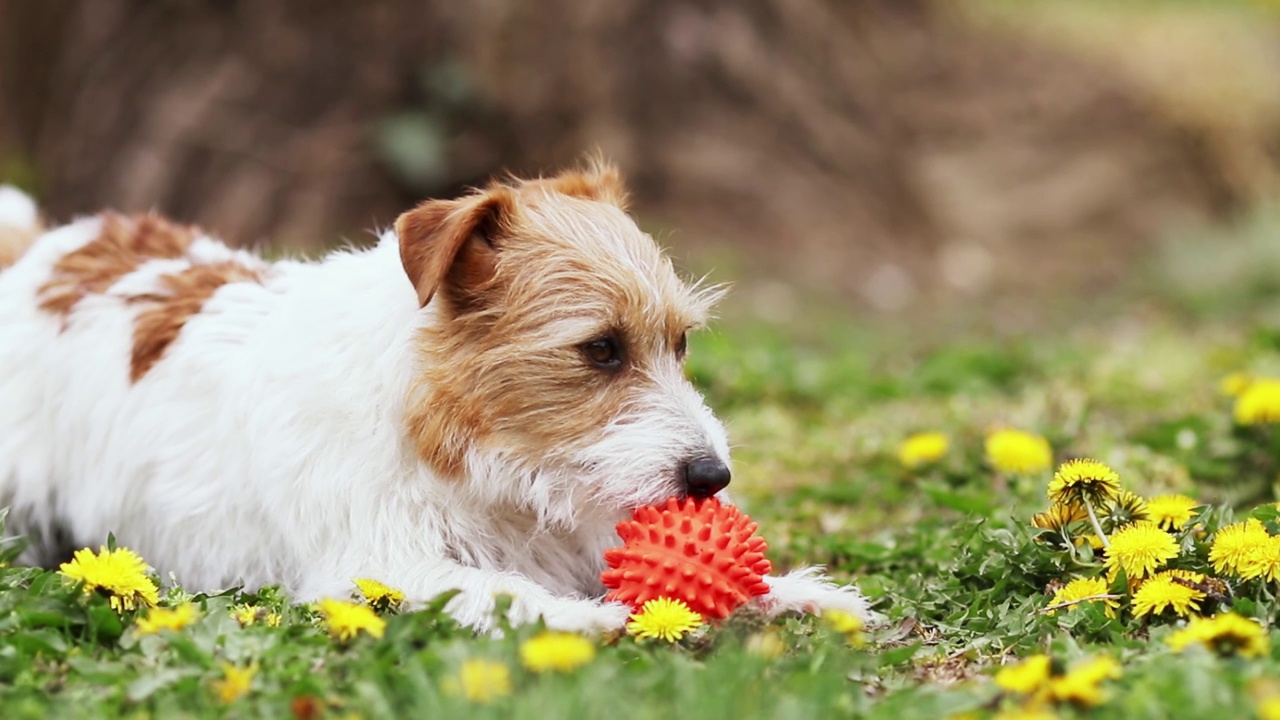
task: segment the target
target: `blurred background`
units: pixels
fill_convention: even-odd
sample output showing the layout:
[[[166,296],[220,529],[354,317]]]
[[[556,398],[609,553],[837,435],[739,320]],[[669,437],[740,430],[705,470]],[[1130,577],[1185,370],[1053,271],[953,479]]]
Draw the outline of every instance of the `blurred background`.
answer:
[[[1189,287],[1216,268],[1256,275],[1260,256],[1280,257],[1280,233],[1217,232],[1268,218],[1280,167],[1280,3],[1272,1],[1004,0],[524,0],[343,2],[320,0],[0,0],[0,179],[30,188],[56,220],[101,208],[156,209],[202,225],[236,244],[312,254],[342,242],[362,242],[424,196],[450,195],[497,172],[548,173],[597,149],[617,161],[631,182],[637,218],[691,270],[740,285],[725,311],[783,324],[816,308],[868,319],[975,310],[1014,330],[1032,327],[1064,298],[1095,296],[1135,277],[1179,277]]]

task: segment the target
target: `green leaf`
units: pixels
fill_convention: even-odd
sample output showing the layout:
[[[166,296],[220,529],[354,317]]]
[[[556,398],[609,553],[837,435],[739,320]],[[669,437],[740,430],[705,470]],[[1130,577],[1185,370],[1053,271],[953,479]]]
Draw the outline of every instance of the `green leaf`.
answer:
[[[119,616],[104,599],[94,596],[94,600],[90,602],[86,609],[88,620],[89,635],[101,643],[108,644],[117,640],[123,632],[124,626]]]
[[[878,654],[877,661],[878,666],[882,668],[895,666],[907,662],[912,659],[921,648],[921,643],[918,641],[906,646],[889,649]]]
[[[997,506],[990,495],[953,490],[937,487],[925,487],[924,492],[938,505],[956,510],[966,514],[983,516],[991,514]]]
[[[27,630],[16,633],[9,638],[9,642],[22,653],[29,656],[42,655],[48,657],[62,657],[68,650],[67,642],[62,634],[50,629],[45,628],[41,629]]]

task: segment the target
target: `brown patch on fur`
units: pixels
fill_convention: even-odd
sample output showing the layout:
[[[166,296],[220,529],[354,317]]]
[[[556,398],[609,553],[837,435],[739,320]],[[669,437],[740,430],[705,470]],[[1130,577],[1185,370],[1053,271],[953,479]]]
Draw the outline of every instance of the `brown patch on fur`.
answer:
[[[100,235],[82,247],[65,255],[54,265],[51,277],[39,290],[40,308],[66,317],[81,299],[89,295],[105,293],[114,283],[149,260],[181,258],[199,233],[196,228],[176,224],[152,214],[128,217],[114,213],[104,213]]]
[[[499,447],[512,456],[530,459],[530,466],[545,465],[594,441],[608,424],[670,382],[684,382],[677,347],[681,334],[702,322],[717,292],[692,288],[680,280],[660,248],[614,203],[596,201],[613,193],[608,183],[573,171],[562,176],[503,186],[501,231],[487,246],[486,273],[476,274],[466,253],[456,254],[453,267],[433,270],[443,298],[468,297],[471,303],[436,305],[435,321],[421,332],[418,342],[422,371],[410,396],[406,423],[419,455],[443,477],[463,478],[469,447]],[[461,201],[428,203],[414,212],[434,220],[419,227],[438,230],[400,237],[418,245],[426,238],[444,248],[475,236],[459,218],[474,218],[462,209],[482,205],[493,189]],[[612,373],[593,366],[582,353],[581,345],[607,335],[616,338],[624,350],[625,366]],[[404,217],[397,229],[410,230]]]
[[[137,382],[159,361],[171,343],[176,340],[189,318],[200,312],[204,304],[221,286],[236,282],[261,282],[262,274],[231,261],[192,266],[178,273],[162,276],[158,281],[167,293],[137,297],[134,301],[152,301],[136,316],[130,376],[132,382]]]
[[[83,297],[105,293],[118,281],[150,260],[185,258],[191,245],[201,233],[196,228],[174,223],[155,214],[128,216],[105,212],[99,235],[80,248],[61,257],[53,267],[50,279],[39,289],[38,297],[41,309],[66,317]],[[234,282],[261,282],[261,273],[234,262],[191,265],[182,271],[159,277],[157,291],[121,298],[128,303],[146,303],[136,316],[130,371],[131,381],[136,382],[157,362],[180,333],[188,319],[200,311],[207,300],[222,286]]]

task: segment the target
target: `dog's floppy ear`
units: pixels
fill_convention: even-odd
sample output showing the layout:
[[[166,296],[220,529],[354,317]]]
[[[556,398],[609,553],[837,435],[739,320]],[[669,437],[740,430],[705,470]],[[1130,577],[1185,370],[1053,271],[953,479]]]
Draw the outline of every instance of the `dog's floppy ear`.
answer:
[[[499,238],[514,212],[514,195],[509,188],[497,186],[476,194],[454,200],[436,200],[428,201],[401,215],[394,224],[399,241],[402,264],[417,292],[420,306],[425,307],[439,288],[447,282],[466,296],[482,290],[494,274]]]

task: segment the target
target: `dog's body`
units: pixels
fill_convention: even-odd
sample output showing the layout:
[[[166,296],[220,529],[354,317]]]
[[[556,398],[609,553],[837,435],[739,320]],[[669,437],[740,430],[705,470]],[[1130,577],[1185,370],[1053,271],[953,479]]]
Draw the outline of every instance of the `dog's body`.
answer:
[[[12,505],[11,526],[34,540],[26,560],[49,563],[71,548],[102,543],[109,533],[192,590],[279,584],[299,600],[350,595],[352,578],[373,577],[403,590],[415,602],[460,588],[449,609],[462,623],[485,628],[497,593],[513,595],[512,619],[568,629],[605,629],[625,623],[627,609],[597,600],[603,550],[618,543],[613,527],[631,508],[673,495],[718,493],[728,481],[728,448],[722,427],[682,375],[684,332],[700,324],[717,292],[687,287],[621,208],[622,189],[611,168],[599,167],[550,179],[497,185],[457,200],[429,202],[406,214],[368,251],[334,253],[318,263],[269,262],[157,217],[102,214],[42,233],[24,196],[0,190],[0,506]],[[852,589],[832,585],[810,571],[771,579],[773,591],[761,601],[766,611],[837,608],[868,617],[865,600]]]

